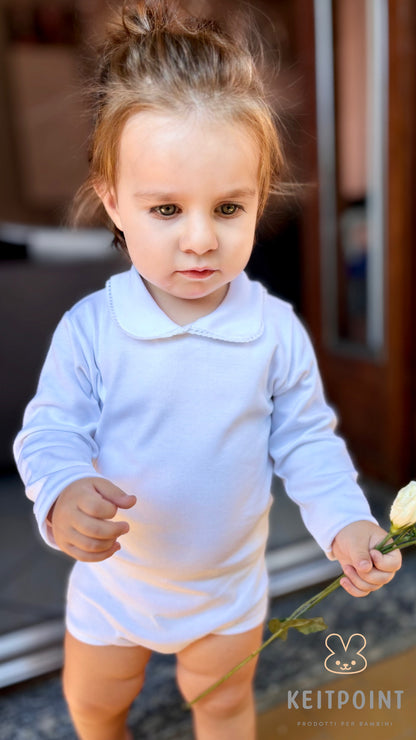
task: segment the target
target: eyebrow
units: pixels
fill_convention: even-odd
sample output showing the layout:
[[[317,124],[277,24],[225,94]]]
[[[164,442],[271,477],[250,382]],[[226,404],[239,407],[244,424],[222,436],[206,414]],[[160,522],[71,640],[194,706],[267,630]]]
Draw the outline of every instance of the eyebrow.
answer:
[[[156,201],[160,203],[170,203],[182,199],[178,193],[163,191],[138,191],[134,193],[134,197],[143,200]],[[246,188],[237,188],[219,195],[218,200],[231,200],[245,198],[252,198],[257,195],[257,191],[252,188]]]

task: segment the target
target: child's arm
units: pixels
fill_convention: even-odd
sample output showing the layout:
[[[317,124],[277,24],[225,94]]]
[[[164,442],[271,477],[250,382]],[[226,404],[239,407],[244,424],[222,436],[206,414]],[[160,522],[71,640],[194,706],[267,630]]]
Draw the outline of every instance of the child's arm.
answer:
[[[314,351],[307,333],[291,310],[279,321],[280,331],[274,363],[271,367],[273,382],[273,409],[269,450],[274,463],[274,472],[284,483],[287,494],[298,505],[306,527],[325,552],[331,557],[331,549],[335,536],[347,525],[364,520],[377,525],[377,521],[372,515],[367,501],[357,483],[357,475],[343,439],[335,433],[337,420],[333,410],[326,401]]]
[[[345,573],[342,583],[345,590],[356,596],[362,596],[390,581],[401,562],[399,552],[383,555],[374,549],[386,534],[378,525],[357,482],[357,474],[344,442],[336,433],[336,416],[326,402],[315,356],[309,337],[294,314],[291,313],[275,324],[281,327],[273,372],[274,406],[272,417],[270,452],[275,464],[275,473],[284,481],[287,493],[299,506],[305,525],[329,557],[338,559]]]
[[[120,521],[114,522],[110,521],[117,512],[118,508],[127,509],[132,507],[136,501],[136,497],[125,493],[106,479],[98,478],[83,478],[72,483],[63,490],[55,502],[48,517],[56,545],[64,552],[75,559],[87,562],[95,562],[104,560],[112,556],[120,547],[117,538],[129,531],[129,523]]]
[[[72,312],[66,313],[55,331],[40,377],[37,392],[26,408],[23,426],[14,443],[14,452],[17,466],[25,486],[27,496],[34,502],[34,511],[42,537],[50,546],[60,548],[52,535],[51,516],[53,504],[66,488],[84,479],[107,479],[97,471],[94,463],[100,452],[96,439],[96,431],[101,412],[99,390],[100,375],[95,357],[93,338],[96,332],[95,324],[88,311],[80,312],[77,308],[74,321]],[[81,307],[89,309],[89,303],[82,302]]]
[[[339,584],[352,596],[360,597],[365,596],[370,592],[378,589],[392,579],[396,571],[400,568],[402,559],[400,551],[396,550],[384,555],[374,548],[388,534],[380,526],[368,521],[357,521],[346,526],[335,536],[332,546],[333,555],[340,563],[345,575]]]

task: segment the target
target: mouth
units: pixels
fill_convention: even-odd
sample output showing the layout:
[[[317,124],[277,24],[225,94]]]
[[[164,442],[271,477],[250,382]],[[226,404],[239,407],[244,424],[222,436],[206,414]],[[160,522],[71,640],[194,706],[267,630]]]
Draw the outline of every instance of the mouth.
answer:
[[[196,268],[189,270],[182,270],[178,271],[181,275],[187,278],[192,279],[201,280],[206,279],[212,276],[216,271],[212,269],[206,268]]]

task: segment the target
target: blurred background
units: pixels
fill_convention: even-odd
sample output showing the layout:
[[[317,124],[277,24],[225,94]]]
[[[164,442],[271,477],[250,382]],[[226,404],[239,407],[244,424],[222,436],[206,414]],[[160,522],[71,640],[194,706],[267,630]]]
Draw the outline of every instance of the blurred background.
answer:
[[[416,367],[414,306],[416,211],[414,204],[416,162],[415,121],[416,4],[411,0],[253,0],[250,5],[265,42],[267,67],[266,82],[278,117],[292,177],[301,185],[296,196],[270,201],[247,272],[294,305],[313,338],[329,400],[338,412],[340,424],[375,512],[386,513],[392,495],[416,473]],[[11,444],[21,424],[23,409],[35,390],[39,372],[53,329],[63,312],[80,297],[102,286],[109,275],[129,267],[110,247],[111,236],[101,228],[71,230],[67,216],[72,197],[86,175],[89,121],[84,92],[94,61],[93,49],[100,40],[112,4],[103,0],[0,0],[0,324],[2,337],[0,371],[0,521],[2,549],[0,619],[0,685],[5,686],[60,667],[65,586],[69,565],[66,558],[45,549],[34,529],[31,510],[13,465]],[[337,568],[323,557],[302,526],[297,510],[286,498],[278,480],[273,485],[280,504],[273,509],[268,559],[274,597],[329,578]],[[231,0],[208,2],[188,1],[190,10],[209,11],[232,22],[232,14],[246,3]]]

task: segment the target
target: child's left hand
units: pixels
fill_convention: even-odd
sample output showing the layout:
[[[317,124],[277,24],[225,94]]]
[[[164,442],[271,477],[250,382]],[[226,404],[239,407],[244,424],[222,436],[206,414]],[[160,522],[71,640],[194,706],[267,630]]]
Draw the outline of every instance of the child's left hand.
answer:
[[[387,532],[377,525],[368,521],[358,521],[344,527],[336,536],[332,544],[332,552],[341,565],[345,575],[340,581],[340,585],[352,596],[361,597],[365,596],[369,593],[378,589],[392,579],[395,573],[401,566],[402,558],[399,550],[384,554],[374,548],[386,536]]]

